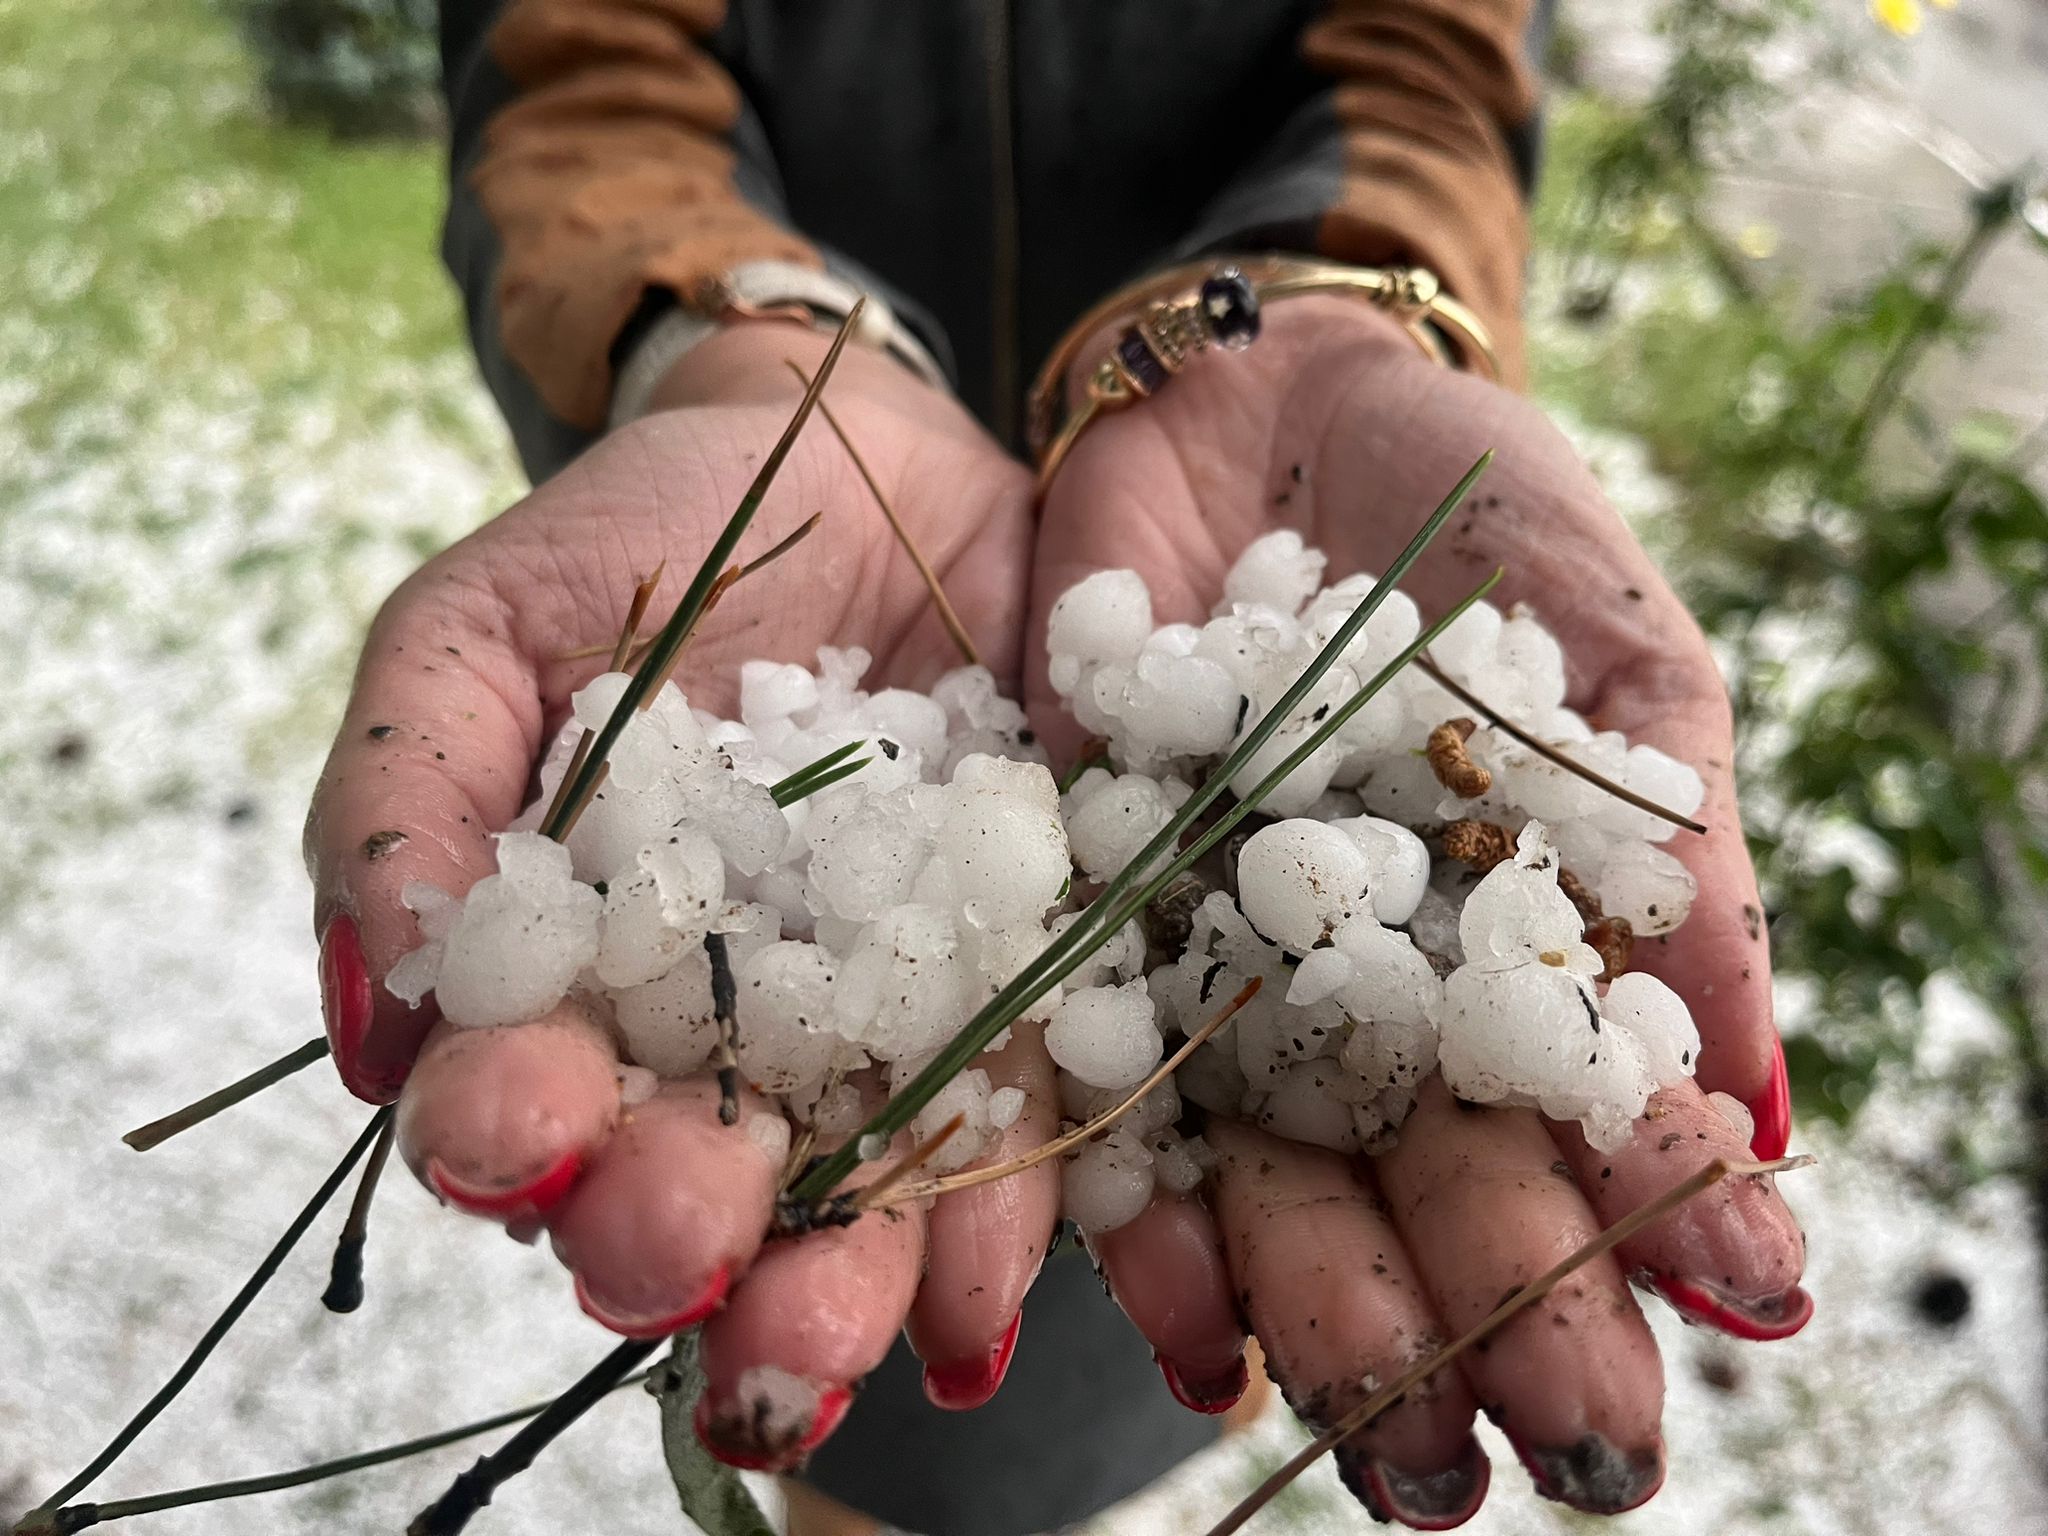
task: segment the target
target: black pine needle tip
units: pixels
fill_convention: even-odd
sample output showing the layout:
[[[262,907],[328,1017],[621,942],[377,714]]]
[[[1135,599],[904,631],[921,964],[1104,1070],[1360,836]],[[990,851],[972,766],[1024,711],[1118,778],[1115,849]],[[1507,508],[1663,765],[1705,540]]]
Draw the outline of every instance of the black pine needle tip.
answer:
[[[206,1360],[245,1312],[392,1119],[392,1107],[379,1108],[361,1134],[162,1388],[141,1408],[90,1463],[20,1523],[22,1529],[59,1528],[46,1519],[43,1528],[35,1523],[39,1517],[49,1517],[108,1469],[194,1378]]]
[[[624,1341],[501,1447],[459,1475],[441,1497],[415,1517],[406,1529],[406,1536],[456,1536],[504,1482],[526,1469],[549,1444],[632,1373],[665,1339]]]
[[[704,942],[710,966],[714,1014],[719,1030],[717,1077],[720,1089],[719,1121],[726,1126],[736,1125],[739,1116],[737,1051],[738,1037],[736,983],[724,934],[713,932],[706,935]]]
[[[327,1288],[322,1297],[323,1305],[335,1313],[349,1313],[359,1308],[364,1296],[364,1254],[370,1210],[395,1139],[396,1119],[388,1119],[370,1154],[335,1249]]]

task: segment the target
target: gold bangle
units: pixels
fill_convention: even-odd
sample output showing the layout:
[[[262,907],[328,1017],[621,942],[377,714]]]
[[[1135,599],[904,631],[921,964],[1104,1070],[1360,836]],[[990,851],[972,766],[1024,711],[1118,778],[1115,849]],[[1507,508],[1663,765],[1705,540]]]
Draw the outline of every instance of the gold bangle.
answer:
[[[1082,431],[1100,415],[1148,397],[1209,347],[1238,351],[1257,338],[1263,305],[1274,300],[1318,293],[1345,294],[1361,298],[1392,315],[1431,360],[1498,378],[1498,362],[1487,328],[1471,310],[1442,292],[1436,275],[1424,268],[1377,268],[1268,255],[1234,261],[1183,263],[1111,295],[1080,317],[1043,364],[1027,398],[1026,436],[1038,463],[1037,489],[1041,495]],[[1136,314],[1089,376],[1081,401],[1062,412],[1068,374],[1082,345],[1118,317]]]

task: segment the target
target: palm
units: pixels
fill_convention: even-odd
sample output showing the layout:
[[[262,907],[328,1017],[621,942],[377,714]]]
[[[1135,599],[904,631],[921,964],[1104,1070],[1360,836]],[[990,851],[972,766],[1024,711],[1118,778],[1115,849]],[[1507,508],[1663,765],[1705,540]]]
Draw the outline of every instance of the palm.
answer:
[[[751,1444],[744,1414],[718,1428],[741,1373],[768,1364],[810,1379],[821,1394],[815,1425],[821,1438],[848,1388],[875,1366],[904,1325],[935,1367],[984,1361],[1014,1315],[1054,1220],[1051,1171],[999,1202],[972,1190],[915,1216],[761,1246],[781,1171],[772,1136],[719,1126],[715,1090],[703,1080],[666,1084],[653,1100],[622,1110],[613,1037],[571,1003],[531,1025],[453,1030],[383,992],[376,982],[420,937],[400,892],[421,879],[459,893],[494,866],[489,833],[509,823],[527,797],[532,766],[575,690],[595,674],[623,622],[635,584],[662,568],[648,628],[675,602],[785,427],[801,388],[780,363],[785,351],[817,364],[813,339],[780,327],[719,337],[699,360],[711,406],[689,400],[609,438],[529,498],[424,567],[393,596],[372,631],[352,700],[308,821],[330,1032],[344,1077],[367,1098],[399,1094],[400,1150],[447,1201],[530,1232],[545,1224],[590,1313],[626,1333],[659,1336],[725,1302],[704,1336],[712,1429],[736,1455],[787,1461],[803,1447]],[[757,555],[818,511],[825,517],[813,536],[729,591],[692,640],[679,679],[694,704],[730,713],[741,661],[755,657],[812,662],[819,646],[864,647],[876,658],[868,685],[927,686],[960,658],[845,451],[819,421],[798,439],[738,555]],[[959,411],[875,356],[849,356],[828,391],[838,417],[962,612],[986,662],[1014,690],[1028,537],[1028,479]],[[1022,1035],[990,1074],[1028,1089],[1038,1104],[1006,1132],[1005,1154],[1046,1132],[1046,1066]],[[779,1112],[748,1095],[745,1117]]]
[[[1083,437],[1047,497],[1034,571],[1034,637],[1053,598],[1089,571],[1126,565],[1146,577],[1159,622],[1205,618],[1231,561],[1259,533],[1291,526],[1330,555],[1332,576],[1385,567],[1484,448],[1497,451],[1492,469],[1404,584],[1426,613],[1440,613],[1498,565],[1506,569],[1500,600],[1528,602],[1559,637],[1568,657],[1572,704],[1597,722],[1690,761],[1707,780],[1710,835],[1673,845],[1701,882],[1694,914],[1682,932],[1637,954],[1687,998],[1703,1031],[1700,1085],[1756,1101],[1766,1090],[1773,1048],[1766,951],[1732,795],[1728,706],[1700,633],[1559,434],[1522,399],[1424,360],[1388,322],[1335,301],[1297,301],[1268,314],[1266,335],[1243,356],[1203,359],[1153,401],[1100,422]],[[1212,1128],[1224,1160],[1215,1205],[1232,1292],[1250,1291],[1249,1310],[1284,1386],[1341,1407],[1364,1369],[1384,1378],[1414,1353],[1414,1341],[1457,1331],[1592,1232],[1691,1169],[1655,1149],[1682,1125],[1689,1147],[1747,1151],[1691,1086],[1665,1093],[1659,1131],[1613,1159],[1590,1154],[1574,1131],[1546,1130],[1526,1112],[1454,1113],[1440,1088],[1425,1096],[1397,1151],[1356,1176],[1332,1157],[1231,1127]],[[1653,1344],[1611,1260],[1575,1302],[1545,1304],[1570,1331],[1529,1319],[1428,1403],[1407,1405],[1359,1444],[1354,1469],[1371,1497],[1429,1516],[1428,1499],[1472,1494],[1472,1450],[1462,1436],[1474,1401],[1504,1405],[1508,1427],[1560,1495],[1594,1509],[1636,1501],[1656,1485],[1659,1381]],[[1747,1200],[1682,1211],[1621,1252],[1626,1265],[1682,1287],[1700,1278],[1782,1324],[1805,1303],[1785,1296],[1798,1271],[1798,1234],[1774,1194],[1752,1189]],[[1127,1303],[1183,1283],[1136,1240],[1119,1240],[1106,1257]],[[1057,762],[1069,756],[1080,732],[1059,711],[1038,654],[1027,665],[1027,697]],[[1370,1240],[1382,1278],[1354,1275],[1340,1289],[1288,1279],[1355,1258]],[[1438,1475],[1453,1467],[1463,1476],[1406,1494],[1399,1473]],[[1315,1215],[1316,1192],[1341,1191],[1342,1212]],[[1474,1171],[1512,1181],[1476,1190]],[[1585,1192],[1551,1173],[1568,1165]]]

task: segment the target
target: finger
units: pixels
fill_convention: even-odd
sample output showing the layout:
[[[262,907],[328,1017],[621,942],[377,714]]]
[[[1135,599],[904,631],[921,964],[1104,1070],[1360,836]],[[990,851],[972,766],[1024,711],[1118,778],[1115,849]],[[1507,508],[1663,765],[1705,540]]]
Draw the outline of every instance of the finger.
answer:
[[[422,942],[415,918],[399,899],[406,884],[422,880],[458,895],[494,866],[487,835],[517,815],[541,737],[541,709],[531,671],[508,639],[509,626],[495,599],[448,579],[429,566],[393,595],[371,630],[343,722],[316,789],[305,832],[305,851],[315,890],[315,924],[320,935],[323,1009],[337,1067],[350,1090],[375,1103],[396,1097],[421,1042],[438,1015],[430,1003],[413,1009],[381,984],[393,963]]]
[[[1661,672],[1645,668],[1606,687],[1589,709],[1594,722],[1694,766],[1707,791],[1696,818],[1709,829],[1704,836],[1681,830],[1662,847],[1688,868],[1698,887],[1690,913],[1676,932],[1635,941],[1630,966],[1661,978],[1685,1001],[1700,1031],[1702,1047],[1698,1068],[1701,1089],[1725,1091],[1749,1104],[1758,1129],[1757,1157],[1782,1156],[1790,1123],[1784,1100],[1783,1059],[1774,1021],[1769,948],[1756,879],[1741,829],[1732,768],[1732,724],[1727,700],[1701,644],[1701,653],[1678,697],[1658,697],[1654,691]]]
[[[586,1163],[607,1138],[619,1113],[617,1058],[609,1036],[575,1004],[564,1004],[542,1019],[519,1026],[465,1029],[443,1024],[429,1038],[399,1097],[398,1145],[410,1168],[449,1205],[512,1223],[524,1223],[544,1214],[567,1195]]]
[[[1619,1246],[1616,1253],[1623,1269],[1656,1289],[1688,1319],[1746,1339],[1776,1339],[1798,1332],[1812,1316],[1812,1298],[1798,1283],[1804,1260],[1803,1234],[1769,1174],[1728,1176]],[[1750,1154],[1740,1132],[1689,1081],[1659,1090],[1627,1146],[1608,1154],[1589,1147],[1577,1125],[1551,1124],[1551,1133],[1603,1226],[1609,1226],[1717,1158],[1743,1160]]]
[[[1660,1487],[1665,1469],[1659,1423],[1663,1394],[1662,1368],[1653,1338],[1611,1253],[1583,1265],[1484,1342],[1460,1355],[1460,1364],[1479,1400],[1504,1428],[1543,1494],[1589,1512],[1612,1513],[1640,1505]],[[1454,1334],[1470,1328],[1510,1295],[1598,1236],[1600,1226],[1534,1112],[1480,1108],[1460,1103],[1434,1077],[1425,1087],[1393,1150],[1376,1160],[1376,1170],[1402,1238],[1418,1266],[1437,1314]]]
[[[1489,447],[1501,450],[1473,494],[1403,583],[1427,613],[1441,612],[1495,565],[1506,572],[1496,603],[1528,602],[1563,646],[1571,702],[1599,728],[1616,730],[1691,764],[1703,776],[1705,837],[1683,831],[1666,846],[1694,874],[1700,893],[1681,932],[1637,943],[1638,964],[1670,983],[1692,1010],[1703,1038],[1702,1081],[1750,1103],[1761,1128],[1772,1123],[1774,1031],[1761,909],[1735,803],[1730,713],[1725,687],[1698,626],[1561,433],[1526,403],[1471,375],[1432,367],[1411,355],[1389,350],[1361,365],[1337,411],[1358,429],[1331,433],[1289,514],[1304,519],[1318,485],[1329,498],[1372,486],[1376,502],[1400,514],[1384,518],[1345,517],[1340,529],[1327,527],[1334,570],[1358,563],[1377,570],[1410,535],[1417,519]]]
[[[1207,1134],[1219,1157],[1215,1196],[1232,1273],[1273,1371],[1297,1414],[1314,1424],[1329,1425],[1360,1405],[1374,1389],[1440,1348],[1445,1336],[1436,1312],[1363,1164],[1233,1123],[1211,1120]],[[1460,1373],[1446,1370],[1431,1378],[1338,1449],[1338,1467],[1363,1502],[1421,1529],[1446,1529],[1465,1521],[1482,1503],[1490,1478],[1488,1463],[1472,1434],[1474,1396]]]
[[[780,1113],[751,1092],[742,1091],[738,1124],[720,1124],[718,1086],[706,1077],[665,1084],[654,1097],[634,1107],[591,1160],[582,1177],[548,1218],[555,1253],[574,1275],[578,1301],[592,1318],[627,1337],[657,1338],[699,1322],[722,1302],[733,1282],[754,1258],[770,1220],[775,1190],[788,1149],[788,1129]]]
[[[903,1325],[915,1293],[925,1252],[926,1213],[921,1202],[869,1211],[850,1224],[766,1244],[725,1308],[705,1326],[701,1356],[708,1384],[696,1407],[695,1427],[700,1440],[720,1461],[748,1470],[783,1470],[803,1462],[842,1422],[862,1378],[881,1363]],[[859,1187],[878,1176],[887,1164],[866,1164],[845,1188]],[[894,1152],[908,1151],[908,1136],[898,1136]]]
[[[1137,1218],[1121,1227],[1091,1236],[1089,1246],[1116,1301],[1152,1348],[1170,1391],[1181,1404],[1199,1413],[1222,1414],[1235,1405],[1249,1386],[1245,1333],[1216,1221],[1194,1197],[1160,1192]]]
[[[1000,1385],[1017,1341],[1023,1300],[1047,1254],[1058,1216],[1060,1164],[1052,1158],[1020,1173],[939,1196],[928,1215],[927,1268],[908,1321],[908,1339],[924,1365],[924,1391],[934,1405],[967,1410],[988,1401]],[[1058,1131],[1059,1114],[1052,1063],[1043,1046],[1041,1025],[1019,1022],[1006,1049],[981,1059],[993,1089],[1016,1087],[1026,1094],[1024,1110],[973,1168],[1004,1163],[1041,1146]]]

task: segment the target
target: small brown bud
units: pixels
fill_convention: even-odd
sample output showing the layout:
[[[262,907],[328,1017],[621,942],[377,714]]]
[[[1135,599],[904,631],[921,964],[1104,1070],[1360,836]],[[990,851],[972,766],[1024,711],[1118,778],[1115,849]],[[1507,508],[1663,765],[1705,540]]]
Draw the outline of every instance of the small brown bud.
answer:
[[[1506,828],[1496,823],[1471,819],[1461,819],[1447,823],[1442,834],[1443,848],[1446,856],[1464,863],[1481,876],[1514,856],[1516,839]]]
[[[1425,756],[1438,782],[1460,798],[1478,798],[1491,789],[1492,779],[1489,771],[1469,757],[1467,743],[1477,728],[1476,722],[1467,716],[1446,721],[1434,728],[1428,735]]]
[[[1586,925],[1583,939],[1601,955],[1604,967],[1596,979],[1603,982],[1612,981],[1628,969],[1633,939],[1632,926],[1626,919],[1618,917],[1602,917]]]

